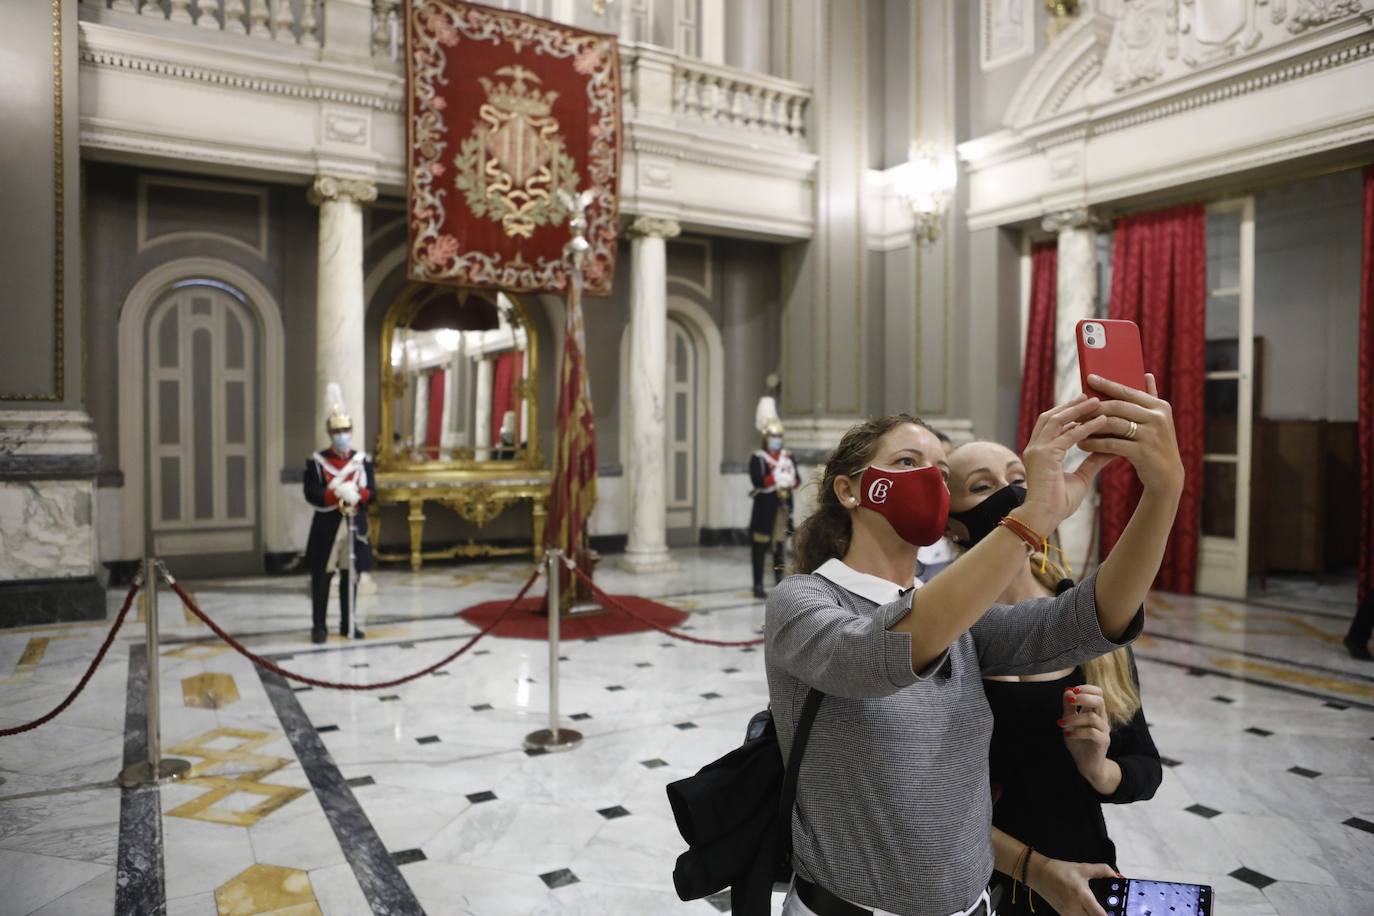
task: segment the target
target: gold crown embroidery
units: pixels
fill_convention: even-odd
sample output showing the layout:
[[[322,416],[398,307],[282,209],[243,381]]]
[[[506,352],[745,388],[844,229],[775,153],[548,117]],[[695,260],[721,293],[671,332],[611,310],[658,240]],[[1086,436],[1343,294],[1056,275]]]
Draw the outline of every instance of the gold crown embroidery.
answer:
[[[454,162],[457,172],[454,182],[474,216],[500,222],[507,236],[529,238],[537,226],[561,224],[568,212],[557,196],[560,189],[575,194],[578,182],[575,162],[568,153],[552,110],[559,93],[539,90],[540,77],[518,65],[499,68],[492,76],[508,78],[506,82],[479,77],[488,100],[481,106],[471,134],[461,144]]]

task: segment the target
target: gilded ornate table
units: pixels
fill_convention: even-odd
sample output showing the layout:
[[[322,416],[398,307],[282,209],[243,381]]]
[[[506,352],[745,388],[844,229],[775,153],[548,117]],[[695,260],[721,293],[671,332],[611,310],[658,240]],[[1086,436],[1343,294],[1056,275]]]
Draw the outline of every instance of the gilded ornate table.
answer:
[[[381,561],[398,561],[408,558],[403,552],[385,552],[380,549],[381,506],[404,504],[408,506],[409,560],[412,569],[418,571],[425,560],[461,557],[520,555],[529,551],[537,562],[541,558],[547,507],[551,486],[551,473],[547,471],[516,471],[498,476],[460,472],[408,474],[400,471],[378,471],[377,477],[378,494],[369,507],[369,527],[374,554]],[[445,507],[480,528],[500,515],[513,504],[524,500],[530,503],[533,541],[531,547],[491,545],[472,540],[451,547],[426,550],[422,547],[426,503]]]

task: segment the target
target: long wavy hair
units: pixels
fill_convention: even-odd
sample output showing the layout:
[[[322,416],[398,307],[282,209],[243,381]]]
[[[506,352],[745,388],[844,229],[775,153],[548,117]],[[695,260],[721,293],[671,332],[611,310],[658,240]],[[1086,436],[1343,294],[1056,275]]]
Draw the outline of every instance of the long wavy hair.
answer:
[[[849,511],[841,505],[834,489],[835,479],[840,475],[856,477],[871,464],[883,436],[899,425],[911,424],[930,429],[923,420],[907,414],[898,414],[869,418],[848,430],[826,461],[824,472],[819,481],[816,508],[799,526],[794,536],[792,572],[810,573],[830,559],[842,557],[847,552],[852,536],[852,525]]]

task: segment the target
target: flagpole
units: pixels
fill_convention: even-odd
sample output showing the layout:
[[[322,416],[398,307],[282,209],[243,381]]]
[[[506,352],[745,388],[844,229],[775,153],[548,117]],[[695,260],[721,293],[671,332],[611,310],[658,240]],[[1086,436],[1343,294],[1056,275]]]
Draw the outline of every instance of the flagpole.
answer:
[[[559,727],[559,646],[562,609],[561,578],[565,567],[562,546],[547,547],[545,555],[548,579],[549,712],[549,728],[529,733],[524,741],[526,749],[554,752],[574,749],[582,743],[583,737],[579,731]],[[586,191],[574,198],[560,191],[560,197],[569,212],[572,237],[563,250],[570,261],[568,319],[565,335],[563,361],[567,361],[569,347],[580,349],[580,341],[567,339],[580,323],[580,306],[582,258],[590,246],[585,237],[585,208],[592,198]],[[577,564],[582,557],[580,524],[573,517],[571,501],[565,492],[558,496],[559,526],[548,530],[555,531],[566,526],[569,538],[566,560],[569,567]],[[569,447],[566,429],[560,429],[557,464],[567,461],[566,451]],[[578,580],[574,574],[570,579],[567,599],[571,602]],[[555,466],[555,487],[560,483],[559,471],[569,474],[572,468]],[[560,404],[560,427],[565,422],[568,405]],[[560,387],[560,398],[569,397],[565,376]],[[568,479],[564,476],[562,482],[566,489]]]

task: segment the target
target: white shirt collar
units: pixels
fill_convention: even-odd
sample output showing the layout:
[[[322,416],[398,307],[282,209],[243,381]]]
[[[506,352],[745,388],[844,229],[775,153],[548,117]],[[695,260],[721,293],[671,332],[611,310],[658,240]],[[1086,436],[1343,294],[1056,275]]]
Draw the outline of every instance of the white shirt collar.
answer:
[[[896,584],[888,580],[855,570],[837,558],[831,558],[813,572],[851,593],[880,605],[885,605],[897,600],[904,590]],[[913,578],[913,588],[920,588],[923,584],[919,578]]]

